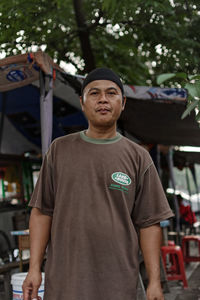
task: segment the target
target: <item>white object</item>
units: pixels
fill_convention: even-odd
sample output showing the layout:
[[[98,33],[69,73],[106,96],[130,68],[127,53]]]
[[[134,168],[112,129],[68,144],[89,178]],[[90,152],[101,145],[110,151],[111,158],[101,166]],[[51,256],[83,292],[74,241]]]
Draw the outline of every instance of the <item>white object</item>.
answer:
[[[11,277],[11,281],[13,296],[12,300],[19,300],[19,299],[23,300],[23,293],[22,289],[23,281],[25,280],[27,273],[23,272],[25,273],[17,273],[12,275]],[[44,273],[42,273],[42,282],[40,287],[38,291],[38,300],[43,300],[44,294]]]

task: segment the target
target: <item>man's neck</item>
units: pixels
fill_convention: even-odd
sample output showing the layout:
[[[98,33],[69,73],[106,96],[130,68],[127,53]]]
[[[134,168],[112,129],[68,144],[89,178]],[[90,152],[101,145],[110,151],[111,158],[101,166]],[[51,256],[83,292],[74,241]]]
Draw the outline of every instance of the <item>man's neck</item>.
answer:
[[[86,131],[86,135],[91,138],[98,139],[107,139],[116,137],[117,134],[116,127],[115,125],[113,128],[106,128],[104,127],[100,128],[96,128],[89,126],[89,127]]]

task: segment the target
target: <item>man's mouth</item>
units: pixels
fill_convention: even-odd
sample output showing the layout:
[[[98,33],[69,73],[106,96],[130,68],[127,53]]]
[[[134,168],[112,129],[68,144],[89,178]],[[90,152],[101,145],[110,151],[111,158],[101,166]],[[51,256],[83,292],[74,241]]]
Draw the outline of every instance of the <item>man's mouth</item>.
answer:
[[[95,111],[102,113],[103,114],[110,112],[110,109],[108,108],[99,108]]]

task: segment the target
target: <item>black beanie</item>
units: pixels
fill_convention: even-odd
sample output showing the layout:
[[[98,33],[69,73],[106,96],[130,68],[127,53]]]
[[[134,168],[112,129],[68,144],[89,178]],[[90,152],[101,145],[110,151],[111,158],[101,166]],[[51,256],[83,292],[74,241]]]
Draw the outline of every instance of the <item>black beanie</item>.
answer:
[[[83,82],[81,92],[83,95],[83,91],[86,86],[91,82],[97,80],[108,80],[114,82],[118,85],[121,90],[123,96],[124,92],[123,85],[118,75],[111,70],[112,69],[104,68],[97,68],[90,72],[86,77]]]

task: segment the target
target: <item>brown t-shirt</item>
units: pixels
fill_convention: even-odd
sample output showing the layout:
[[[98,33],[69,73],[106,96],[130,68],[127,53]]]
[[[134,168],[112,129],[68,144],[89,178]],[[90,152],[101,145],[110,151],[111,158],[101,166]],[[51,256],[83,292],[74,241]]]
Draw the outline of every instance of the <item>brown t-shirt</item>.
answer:
[[[55,139],[44,159],[39,178],[29,206],[40,208],[43,213],[53,217],[52,221],[51,238],[48,248],[45,276],[45,300],[131,300],[135,299],[138,274],[138,241],[137,228],[146,227],[173,216],[165,196],[156,170],[148,152],[138,145],[126,138],[118,134],[116,138],[105,140],[97,140],[89,138],[82,132]]]

